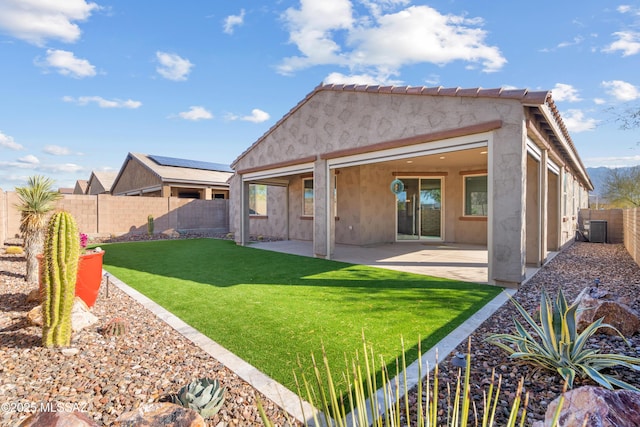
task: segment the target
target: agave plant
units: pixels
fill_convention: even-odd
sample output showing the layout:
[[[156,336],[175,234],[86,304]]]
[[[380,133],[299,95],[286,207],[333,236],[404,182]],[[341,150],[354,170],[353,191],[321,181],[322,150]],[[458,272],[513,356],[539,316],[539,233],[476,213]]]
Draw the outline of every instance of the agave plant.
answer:
[[[501,348],[510,354],[510,358],[532,364],[557,373],[565,380],[569,388],[572,388],[575,377],[590,378],[600,385],[611,390],[616,386],[623,389],[639,391],[636,387],[601,371],[616,366],[622,366],[635,370],[640,370],[640,359],[620,354],[604,354],[595,349],[587,347],[588,340],[601,328],[612,328],[626,341],[623,335],[614,327],[603,322],[602,318],[589,325],[578,335],[576,316],[578,305],[575,301],[570,307],[560,289],[555,301],[551,301],[543,289],[541,296],[539,314],[540,326],[515,299],[511,300],[520,314],[534,332],[530,332],[515,318],[515,334],[494,334],[488,337],[487,341]]]
[[[224,402],[225,388],[221,388],[218,380],[214,380],[207,378],[202,378],[193,381],[180,389],[178,393],[171,396],[172,403],[195,410],[205,419],[212,417],[220,410]]]

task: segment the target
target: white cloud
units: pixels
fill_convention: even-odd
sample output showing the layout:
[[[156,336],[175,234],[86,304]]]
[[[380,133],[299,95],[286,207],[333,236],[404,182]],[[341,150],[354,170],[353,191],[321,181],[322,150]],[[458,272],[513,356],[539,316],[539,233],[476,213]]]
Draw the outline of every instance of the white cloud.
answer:
[[[567,128],[570,132],[577,133],[594,130],[599,122],[598,120],[591,118],[586,118],[584,112],[580,110],[576,109],[571,109],[566,112],[562,114],[562,119]]]
[[[182,58],[177,55],[159,51],[156,51],[156,57],[160,64],[155,70],[162,76],[167,79],[175,81],[182,81],[186,80],[188,75],[191,71],[191,69],[194,65],[187,59]]]
[[[244,24],[245,9],[241,9],[240,15],[231,15],[225,18],[223,30],[225,34],[233,34],[235,27]]]
[[[71,152],[68,148],[55,145],[48,145],[43,148],[43,150],[45,153],[58,156],[71,154]]]
[[[613,32],[613,36],[618,37],[618,40],[611,43],[608,47],[604,49],[605,52],[609,52],[622,51],[622,56],[629,56],[634,55],[640,53],[640,32],[628,31]]]
[[[81,0],[50,1],[38,0],[2,0],[0,4],[0,31],[38,46],[43,46],[48,39],[54,39],[69,43],[77,41],[82,34],[76,22],[82,22],[89,18],[92,12],[100,9],[99,5]]]
[[[635,86],[630,83],[624,81],[618,80],[614,80],[610,81],[603,81],[601,84],[606,90],[607,93],[615,98],[616,100],[625,102],[628,101],[632,101],[640,98],[640,90]]]
[[[118,99],[108,100],[99,96],[83,96],[76,98],[66,96],[61,99],[66,102],[76,103],[78,105],[84,106],[93,103],[97,104],[101,108],[122,108],[135,109],[139,108],[143,104],[139,101],[130,100],[122,100]]]
[[[207,110],[203,107],[199,106],[191,106],[189,111],[178,113],[179,117],[183,118],[183,119],[192,121],[205,120],[212,119],[213,117],[212,113]]]
[[[270,115],[262,110],[258,109],[253,109],[251,115],[244,116],[240,116],[236,114],[230,113],[225,114],[224,118],[228,121],[234,121],[238,120],[251,122],[256,123],[261,123],[270,119]]]
[[[601,105],[606,104],[606,100],[601,98],[594,98],[593,102],[597,105]]]
[[[353,75],[345,75],[341,73],[335,72],[330,74],[324,79],[324,83],[329,84],[353,84],[374,85],[381,84],[381,85],[390,84],[386,81],[381,81],[376,77],[365,74]]]
[[[22,157],[17,160],[18,163],[29,167],[38,165],[40,162],[38,158],[36,156],[32,155],[27,155],[23,157]]]
[[[5,148],[7,148],[13,150],[23,150],[26,148],[20,144],[15,142],[14,138],[1,132],[0,133],[0,147]]]
[[[96,75],[95,67],[91,65],[89,61],[85,59],[76,58],[73,52],[61,50],[48,49],[46,60],[38,65],[46,67],[51,67],[56,68],[59,74],[76,78],[92,77]]]
[[[74,173],[84,171],[84,167],[76,164],[70,163],[64,163],[66,164],[61,164],[43,165],[39,168],[48,172],[57,173],[61,172]]]
[[[252,109],[251,115],[241,117],[241,120],[256,123],[261,123],[266,121],[269,120],[270,116],[268,113],[259,109]]]
[[[559,101],[576,102],[581,101],[578,90],[571,85],[561,83],[557,83],[552,90],[552,96],[555,101]]]
[[[626,167],[632,166],[636,166],[640,164],[640,155],[634,155],[632,156],[623,156],[601,157],[586,158],[584,161],[585,166],[590,167],[598,167],[603,166],[611,168]]]
[[[382,5],[386,7],[370,7],[372,14],[357,20],[353,16],[352,3],[347,0],[331,0],[320,2],[312,0],[302,0],[300,9],[289,8],[283,16],[288,28],[291,42],[296,45],[302,55],[285,58],[279,66],[279,73],[290,74],[298,70],[316,65],[331,65],[348,66],[351,70],[385,79],[398,74],[400,68],[408,64],[429,63],[444,65],[460,59],[475,67],[480,63],[485,72],[498,71],[507,62],[497,47],[485,44],[487,32],[479,28],[483,23],[481,19],[452,15],[443,15],[433,8],[426,6],[412,6],[395,13],[383,13],[387,8],[406,4],[400,1],[366,2],[370,5]]]

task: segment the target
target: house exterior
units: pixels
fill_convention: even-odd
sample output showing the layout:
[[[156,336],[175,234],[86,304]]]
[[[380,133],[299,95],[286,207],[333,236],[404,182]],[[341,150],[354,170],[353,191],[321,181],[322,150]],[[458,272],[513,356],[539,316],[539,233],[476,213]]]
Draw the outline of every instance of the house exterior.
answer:
[[[86,189],[84,194],[92,195],[103,194],[110,194],[113,184],[117,175],[117,172],[111,171],[92,171],[91,175],[87,183]],[[77,183],[76,187],[80,186]]]
[[[578,210],[588,206],[588,192],[593,186],[549,92],[545,91],[342,85],[319,85],[232,163],[230,223],[238,244],[245,244],[251,234],[312,241],[316,257],[331,258],[336,243],[366,245],[390,242],[450,242],[486,245],[489,257],[488,283],[515,287],[524,280],[526,265],[539,266],[546,261],[549,252],[557,250],[574,238]]]
[[[111,191],[111,195],[165,197],[189,198],[206,200],[215,199],[229,199],[229,185],[227,181],[233,173],[229,166],[216,163],[129,152],[124,162],[114,181]]]

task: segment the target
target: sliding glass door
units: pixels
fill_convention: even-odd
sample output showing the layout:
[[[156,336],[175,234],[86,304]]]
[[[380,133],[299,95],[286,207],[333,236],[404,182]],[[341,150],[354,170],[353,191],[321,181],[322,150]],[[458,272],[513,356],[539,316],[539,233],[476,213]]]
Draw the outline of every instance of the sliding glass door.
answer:
[[[398,178],[404,183],[404,191],[398,193],[396,198],[397,216],[397,240],[442,240],[442,210],[441,206],[442,194],[442,178]]]

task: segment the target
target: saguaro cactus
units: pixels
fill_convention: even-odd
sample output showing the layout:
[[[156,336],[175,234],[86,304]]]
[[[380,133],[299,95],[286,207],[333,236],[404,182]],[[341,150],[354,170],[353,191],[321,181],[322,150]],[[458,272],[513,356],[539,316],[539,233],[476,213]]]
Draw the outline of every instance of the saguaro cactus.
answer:
[[[54,214],[48,224],[45,239],[42,276],[43,296],[42,310],[43,314],[43,346],[48,347],[65,347],[70,345],[71,335],[71,316],[74,300],[80,249],[79,232],[74,218],[70,213],[62,211]]]
[[[154,219],[153,215],[149,214],[147,220],[147,234],[149,235],[153,235],[154,231]]]

